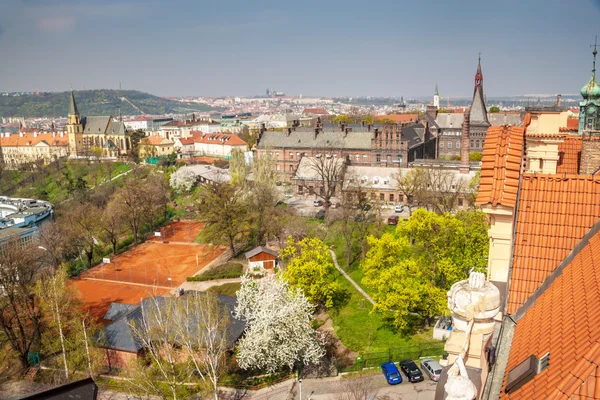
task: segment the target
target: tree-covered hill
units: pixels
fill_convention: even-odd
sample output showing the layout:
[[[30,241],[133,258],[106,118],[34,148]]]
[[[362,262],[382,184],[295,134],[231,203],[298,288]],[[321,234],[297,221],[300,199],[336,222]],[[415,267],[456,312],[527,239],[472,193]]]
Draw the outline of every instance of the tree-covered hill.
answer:
[[[189,113],[196,111],[209,111],[213,109],[205,105],[192,103],[184,103],[155,96],[142,92],[130,90],[87,90],[74,92],[79,112],[84,116],[118,115],[119,109],[123,115]],[[69,102],[69,92],[48,92],[44,93],[17,95],[12,94],[0,96],[0,117],[67,117]]]

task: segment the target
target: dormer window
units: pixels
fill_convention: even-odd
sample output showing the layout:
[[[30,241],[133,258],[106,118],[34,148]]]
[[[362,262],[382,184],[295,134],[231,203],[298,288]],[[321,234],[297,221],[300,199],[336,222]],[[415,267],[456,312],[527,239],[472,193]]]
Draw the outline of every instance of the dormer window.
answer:
[[[534,355],[532,355],[508,372],[507,381],[505,388],[505,392],[508,393],[514,392],[531,380],[538,374],[543,371],[549,366],[550,358],[549,351],[539,359]]]

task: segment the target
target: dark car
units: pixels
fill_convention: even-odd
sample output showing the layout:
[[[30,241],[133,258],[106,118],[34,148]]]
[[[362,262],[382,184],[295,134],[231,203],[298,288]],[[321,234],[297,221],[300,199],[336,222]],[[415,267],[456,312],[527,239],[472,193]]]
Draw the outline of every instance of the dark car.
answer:
[[[421,371],[417,366],[414,361],[410,360],[404,360],[399,363],[400,368],[407,377],[410,383],[414,383],[423,381],[424,377]]]
[[[320,210],[316,213],[316,214],[315,218],[319,219],[324,220],[325,216],[325,211],[326,210],[322,209]]]
[[[313,206],[318,207],[323,206],[323,204],[324,204],[322,200],[314,200],[313,202]]]
[[[356,214],[354,221],[357,222],[361,222],[365,221],[369,223],[371,223],[375,222],[375,216],[371,214],[367,214],[365,218],[364,219],[362,214],[358,214],[357,216]]]
[[[393,362],[388,362],[381,364],[382,373],[383,373],[389,385],[401,384],[402,380],[401,374],[396,366]]]
[[[399,217],[395,215],[393,215],[388,218],[388,225],[397,225],[399,221]]]

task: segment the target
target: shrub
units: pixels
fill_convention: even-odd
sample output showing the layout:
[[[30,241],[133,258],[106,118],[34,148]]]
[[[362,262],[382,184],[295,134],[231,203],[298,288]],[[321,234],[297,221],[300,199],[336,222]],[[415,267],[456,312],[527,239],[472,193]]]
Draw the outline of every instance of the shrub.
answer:
[[[195,276],[187,277],[187,281],[191,282],[198,281],[200,282],[205,281],[221,279],[240,278],[242,275],[241,271],[240,273],[231,273],[227,274],[209,275],[207,276],[203,275],[199,275]]]

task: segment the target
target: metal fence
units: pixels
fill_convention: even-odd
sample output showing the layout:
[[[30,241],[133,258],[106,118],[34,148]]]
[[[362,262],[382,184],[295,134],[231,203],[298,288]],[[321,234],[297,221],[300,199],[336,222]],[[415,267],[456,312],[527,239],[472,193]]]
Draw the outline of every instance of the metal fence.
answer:
[[[380,352],[371,352],[362,354],[358,357],[356,359],[353,365],[342,367],[338,367],[338,372],[345,372],[358,371],[367,368],[376,367],[385,362],[397,362],[408,359],[413,360],[425,357],[436,357],[444,355],[444,344],[440,343],[439,345],[425,346],[417,346],[394,348],[390,348],[386,351]]]

